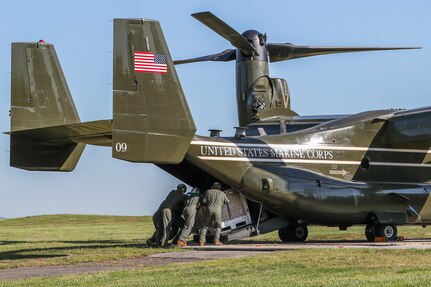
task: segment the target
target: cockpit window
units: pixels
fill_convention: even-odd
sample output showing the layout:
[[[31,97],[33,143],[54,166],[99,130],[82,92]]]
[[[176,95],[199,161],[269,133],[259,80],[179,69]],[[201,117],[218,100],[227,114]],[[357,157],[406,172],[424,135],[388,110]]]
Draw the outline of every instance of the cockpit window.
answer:
[[[263,46],[265,45],[267,38],[266,34],[258,34],[259,42],[260,45]]]

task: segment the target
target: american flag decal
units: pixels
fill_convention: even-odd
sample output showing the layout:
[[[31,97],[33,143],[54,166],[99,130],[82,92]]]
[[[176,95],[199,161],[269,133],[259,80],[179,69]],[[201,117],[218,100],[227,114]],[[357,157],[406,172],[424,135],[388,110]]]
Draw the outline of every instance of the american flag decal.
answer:
[[[165,54],[150,52],[134,52],[134,72],[152,73],[167,74],[167,60]]]

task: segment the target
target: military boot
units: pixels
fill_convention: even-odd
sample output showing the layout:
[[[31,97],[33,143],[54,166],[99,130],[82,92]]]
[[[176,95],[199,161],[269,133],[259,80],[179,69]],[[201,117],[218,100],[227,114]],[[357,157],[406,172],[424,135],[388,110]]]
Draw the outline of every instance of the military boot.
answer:
[[[217,240],[217,242],[216,240],[214,244],[218,246],[224,245],[223,244],[221,241]]]
[[[205,244],[205,242],[203,241],[199,241],[199,245],[202,246],[206,245]]]
[[[147,240],[146,243],[149,247],[156,247],[156,243],[155,242],[151,240],[151,238]]]
[[[182,240],[178,240],[177,242],[177,246],[180,247],[187,247],[187,242]]]

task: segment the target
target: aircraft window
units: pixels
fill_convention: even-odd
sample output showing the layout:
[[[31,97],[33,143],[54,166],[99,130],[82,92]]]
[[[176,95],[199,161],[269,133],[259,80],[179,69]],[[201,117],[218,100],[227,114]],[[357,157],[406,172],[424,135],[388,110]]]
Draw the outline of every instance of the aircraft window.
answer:
[[[286,134],[287,132],[287,125],[285,121],[280,121],[280,134]]]
[[[266,33],[265,35],[263,34],[258,34],[259,42],[260,46],[264,46],[264,45],[266,41]]]
[[[271,178],[267,179],[262,179],[261,181],[262,187],[262,191],[264,191],[268,193],[270,193],[272,190],[273,186],[273,182]]]

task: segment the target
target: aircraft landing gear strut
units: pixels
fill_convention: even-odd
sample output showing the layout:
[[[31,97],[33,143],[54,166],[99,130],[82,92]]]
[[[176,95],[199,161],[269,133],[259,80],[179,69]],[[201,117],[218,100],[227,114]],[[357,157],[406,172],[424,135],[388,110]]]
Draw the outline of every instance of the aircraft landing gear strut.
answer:
[[[370,242],[374,242],[377,236],[378,237],[382,237],[387,241],[394,241],[398,239],[397,229],[396,225],[390,224],[367,224],[365,230],[365,235],[368,241]]]
[[[307,239],[308,235],[308,229],[306,225],[293,225],[280,229],[278,232],[279,238],[284,242],[303,242]]]

